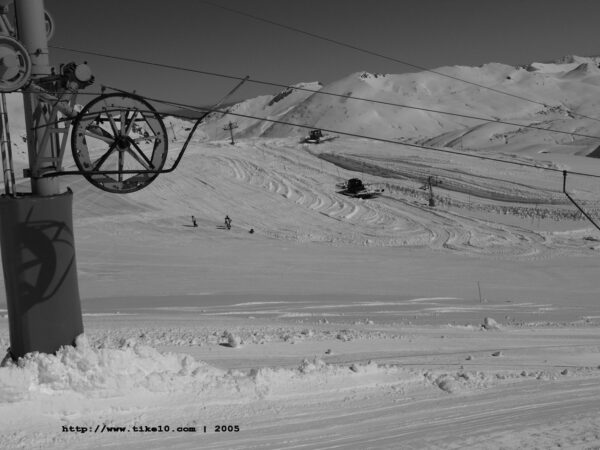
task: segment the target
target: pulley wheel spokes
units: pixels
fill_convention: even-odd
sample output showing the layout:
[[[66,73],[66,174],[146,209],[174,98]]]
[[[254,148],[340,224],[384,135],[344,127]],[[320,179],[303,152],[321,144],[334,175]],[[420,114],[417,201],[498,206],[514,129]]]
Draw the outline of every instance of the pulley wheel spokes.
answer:
[[[7,36],[0,36],[0,92],[5,93],[14,92],[29,83],[31,76],[31,60],[29,54],[23,45],[19,41]]]
[[[130,193],[144,188],[155,179],[166,161],[168,148],[167,132],[164,123],[155,109],[146,101],[135,95],[123,93],[101,95],[85,106],[74,121],[72,133],[72,150],[75,163],[88,181],[100,189],[115,193]]]

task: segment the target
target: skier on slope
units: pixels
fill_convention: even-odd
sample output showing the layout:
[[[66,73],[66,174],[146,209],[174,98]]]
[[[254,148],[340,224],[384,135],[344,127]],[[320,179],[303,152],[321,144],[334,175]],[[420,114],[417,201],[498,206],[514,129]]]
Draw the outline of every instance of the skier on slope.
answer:
[[[230,217],[227,215],[226,214],[225,221],[225,226],[228,230],[231,229],[231,225],[232,221]]]

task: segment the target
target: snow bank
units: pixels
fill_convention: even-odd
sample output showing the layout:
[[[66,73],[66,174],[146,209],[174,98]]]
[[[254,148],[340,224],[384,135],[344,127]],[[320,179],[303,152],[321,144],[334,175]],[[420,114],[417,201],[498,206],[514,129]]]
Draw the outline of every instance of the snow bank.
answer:
[[[423,374],[415,370],[408,370],[393,366],[380,365],[373,362],[369,362],[364,364],[354,363],[348,366],[344,365],[329,365],[319,358],[303,360],[297,369],[271,368],[263,368],[250,371],[250,376],[256,385],[257,392],[261,398],[273,399],[294,397],[321,396],[328,394],[337,395],[341,392],[376,387],[390,386],[405,391],[409,389],[424,385]]]
[[[498,373],[478,371],[461,371],[454,373],[442,373],[430,372],[425,374],[425,378],[441,390],[451,394],[460,393],[466,393],[490,387],[502,382],[511,381],[524,377],[533,376],[528,374],[522,375],[514,371],[496,372]]]
[[[231,332],[227,331],[224,333],[224,337],[226,340],[226,345],[232,348],[236,348],[240,347],[243,343],[242,339],[237,335]]]
[[[501,330],[501,326],[497,321],[490,317],[486,317],[481,327],[486,330]]]
[[[186,393],[187,396],[232,403],[244,402],[266,397],[287,397],[294,394],[305,395],[321,392],[338,392],[343,389],[369,386],[373,384],[408,384],[422,380],[422,375],[394,367],[382,366],[372,363],[361,365],[343,366],[329,365],[318,359],[302,361],[297,368],[260,368],[247,372],[236,370],[226,371],[218,369],[188,355],[169,353],[163,354],[149,346],[141,345],[132,339],[126,339],[116,348],[93,347],[84,335],[80,335],[74,347],[68,346],[61,348],[56,355],[33,353],[0,369],[0,407],[4,404],[45,398],[62,394],[76,395],[82,400],[86,398],[134,397],[141,393]]]
[[[491,375],[480,372],[460,372],[453,374],[443,374],[438,376],[432,380],[432,383],[443,391],[450,393],[462,393],[484,388],[494,384],[494,379]]]
[[[192,380],[208,382],[222,376],[223,372],[217,369],[186,355],[171,354],[161,354],[154,348],[137,344],[135,340],[129,339],[122,342],[119,348],[92,348],[84,334],[76,339],[76,346],[65,346],[54,355],[35,353],[29,354],[15,362],[11,362],[5,367],[0,369],[0,403],[11,402],[34,397],[38,394],[55,394],[63,392],[77,393],[89,397],[119,396],[135,390],[143,390],[157,392],[178,391],[186,388]]]

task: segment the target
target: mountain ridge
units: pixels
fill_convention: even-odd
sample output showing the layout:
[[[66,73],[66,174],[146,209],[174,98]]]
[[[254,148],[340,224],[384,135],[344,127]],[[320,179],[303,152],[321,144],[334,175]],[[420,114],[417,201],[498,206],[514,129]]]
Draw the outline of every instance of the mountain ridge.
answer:
[[[236,123],[235,138],[276,138],[292,136],[300,139],[308,133],[307,126],[397,141],[479,151],[502,151],[509,142],[512,150],[535,153],[556,151],[571,154],[593,155],[599,144],[593,139],[526,128],[531,126],[593,136],[600,135],[600,122],[595,117],[600,107],[599,89],[600,85],[600,56],[587,57],[568,55],[549,62],[537,62],[516,66],[492,62],[477,67],[463,66],[446,66],[428,71],[399,74],[382,74],[359,70],[331,83],[301,82],[273,94],[264,95],[225,105],[230,114],[210,114],[194,136],[194,141],[209,141],[229,139],[229,121]],[[7,95],[14,154],[17,162],[27,159],[22,98],[18,92]],[[184,139],[191,128],[188,121],[167,115],[165,121],[170,140]],[[394,106],[366,101],[358,98],[375,100],[404,106]],[[302,126],[288,125],[250,118],[263,118]],[[521,127],[502,124],[498,120],[525,125]],[[479,116],[482,120],[456,116]],[[493,90],[504,91],[511,95],[503,95]]]
[[[245,118],[211,116],[202,128],[209,140],[227,139],[228,133],[223,129],[229,120],[238,122],[237,136],[244,138],[302,136],[307,133],[306,127],[322,128],[401,141],[426,142],[440,142],[448,134],[468,136],[472,147],[485,149],[499,145],[507,139],[534,140],[541,138],[540,144],[548,143],[546,133],[559,145],[571,145],[575,143],[571,136],[520,128],[516,136],[496,121],[508,121],[583,134],[598,134],[600,128],[594,119],[577,118],[577,114],[593,115],[599,105],[598,99],[594,96],[600,83],[599,57],[585,57],[569,55],[554,61],[515,66],[492,62],[477,67],[459,66],[445,66],[429,71],[400,74],[377,74],[361,70],[326,85],[316,83],[299,83],[297,87],[313,86],[314,92],[284,90],[274,95],[267,95],[245,100],[231,107],[230,112],[285,122],[301,124],[305,127],[267,123]],[[404,105],[411,108],[383,105],[357,99],[331,96],[324,93],[365,98]],[[489,122],[433,112],[424,109],[463,115],[481,117]],[[577,151],[588,145],[583,139],[576,139]],[[493,90],[504,91],[510,95],[503,95]],[[454,139],[444,143],[451,146]]]

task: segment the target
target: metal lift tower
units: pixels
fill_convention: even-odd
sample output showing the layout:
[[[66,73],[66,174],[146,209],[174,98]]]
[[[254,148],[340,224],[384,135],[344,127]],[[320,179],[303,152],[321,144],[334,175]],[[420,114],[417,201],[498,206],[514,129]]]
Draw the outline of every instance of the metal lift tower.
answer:
[[[14,360],[30,352],[55,353],[62,345],[72,345],[83,329],[76,265],[72,215],[72,191],[61,189],[56,177],[43,177],[46,172],[56,170],[59,152],[58,133],[50,128],[57,126],[47,123],[47,106],[40,99],[42,93],[36,89],[36,83],[51,78],[47,40],[53,26],[49,15],[45,13],[43,0],[15,0],[16,34],[11,28],[5,14],[12,1],[2,0],[0,4],[3,14],[4,29],[0,37],[0,90],[2,94],[22,89],[23,94],[29,163],[26,173],[31,179],[31,193],[16,193],[14,188],[0,197],[0,242],[9,320],[10,344],[9,354]],[[5,178],[12,168],[7,171],[5,166]],[[4,125],[4,133],[9,132]]]
[[[7,17],[14,0],[0,0],[0,150],[4,167],[5,194],[0,197],[0,243],[9,317],[10,343],[9,354],[14,360],[30,352],[54,353],[62,346],[73,344],[83,328],[77,276],[72,214],[72,191],[61,189],[58,179],[64,175],[81,175],[97,188],[107,192],[125,194],[140,190],[152,183],[159,174],[172,172],[178,165],[196,129],[209,113],[205,114],[196,121],[172,166],[164,169],[168,154],[168,136],[161,114],[148,102],[138,95],[121,91],[99,95],[82,108],[75,108],[78,91],[92,84],[95,80],[87,64],[66,63],[57,70],[50,67],[47,42],[54,28],[52,18],[44,9],[43,0],[15,0],[16,31]],[[23,91],[29,163],[24,175],[31,179],[31,193],[16,192],[4,94]],[[69,139],[73,158],[78,170],[63,170],[62,161]],[[249,77],[246,77],[211,109],[216,108],[234,93]],[[231,134],[235,125],[229,124]]]

